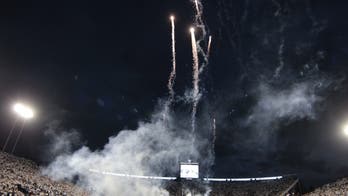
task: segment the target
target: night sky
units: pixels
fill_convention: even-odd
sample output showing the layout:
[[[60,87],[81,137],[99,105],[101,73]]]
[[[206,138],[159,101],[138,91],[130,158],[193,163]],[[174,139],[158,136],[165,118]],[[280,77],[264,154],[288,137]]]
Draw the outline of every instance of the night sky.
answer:
[[[240,177],[297,174],[306,186],[314,186],[348,176],[348,138],[342,134],[342,125],[348,122],[348,92],[346,77],[348,73],[348,39],[347,4],[342,1],[292,0],[285,1],[218,0],[203,1],[205,22],[209,33],[213,36],[213,42],[210,63],[200,77],[200,84],[202,95],[197,116],[198,124],[206,119],[217,118],[216,158],[212,171],[216,177]],[[168,97],[167,82],[171,69],[170,13],[176,15],[177,60],[177,75],[174,89],[179,99],[192,87],[192,60],[189,28],[194,22],[194,9],[190,0],[132,1],[37,1],[4,1],[0,3],[0,118],[0,143],[3,144],[15,120],[15,115],[12,111],[12,104],[17,101],[29,102],[36,109],[36,117],[27,123],[15,154],[46,164],[50,159],[46,157],[51,139],[46,130],[54,124],[57,134],[74,130],[80,133],[82,143],[93,149],[101,149],[111,136],[124,129],[136,129],[140,121],[149,121],[160,100]],[[189,111],[187,104],[177,101],[174,107],[179,113]]]

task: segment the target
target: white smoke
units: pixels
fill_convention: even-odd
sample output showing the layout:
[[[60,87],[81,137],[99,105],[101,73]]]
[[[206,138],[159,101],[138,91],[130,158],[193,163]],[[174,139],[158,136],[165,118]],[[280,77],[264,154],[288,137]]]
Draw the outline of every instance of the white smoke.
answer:
[[[258,85],[256,103],[251,110],[251,112],[246,121],[246,125],[252,127],[255,131],[259,142],[265,142],[272,131],[278,129],[281,123],[290,123],[302,119],[315,119],[318,105],[324,98],[320,96],[320,92],[328,87],[329,82],[325,80],[310,80],[301,82],[292,85],[287,88],[276,88],[271,86],[270,84],[264,83]]]
[[[83,145],[80,133],[76,130],[75,129],[71,129],[67,131],[62,128],[61,126],[61,122],[57,120],[55,120],[50,122],[47,126],[46,130],[44,132],[45,137],[49,139],[46,149],[49,149],[45,152],[46,154],[46,160],[51,161],[56,157],[63,154],[68,154],[78,147]]]
[[[171,113],[169,103],[173,101],[174,95],[173,87],[175,75],[175,52],[174,47],[175,41],[173,36],[173,71],[168,83],[171,99],[160,106],[162,109],[153,116],[150,122],[143,122],[139,123],[137,130],[124,130],[120,132],[115,136],[110,137],[108,142],[101,151],[93,151],[85,146],[74,152],[69,154],[65,153],[57,157],[48,167],[44,168],[42,172],[57,180],[77,180],[77,184],[87,189],[92,191],[93,195],[168,195],[161,181],[154,181],[127,179],[103,175],[90,171],[95,170],[134,175],[157,176],[163,176],[172,175],[176,176],[179,172],[179,162],[189,160],[198,161],[203,157],[200,164],[203,168],[211,165],[211,154],[207,153],[200,148],[206,148],[208,139],[201,138],[194,140],[198,136],[189,131],[188,122],[183,122],[182,118],[176,121]],[[202,18],[203,6],[200,0],[195,0],[195,4],[197,9],[195,25],[201,32],[201,38],[194,42],[196,51],[194,52],[196,61],[195,70],[195,86],[192,95],[194,106],[192,125],[196,126],[195,117],[196,113],[195,111],[201,95],[199,89],[199,75],[208,63],[206,55],[199,43],[206,40],[206,27]],[[198,53],[204,57],[204,62],[199,71],[198,58]],[[185,97],[185,102],[190,101],[191,97]],[[57,137],[62,139],[69,140],[65,137]],[[57,143],[65,143],[58,139]],[[199,152],[207,154],[203,156]]]
[[[163,114],[162,111],[153,117],[152,121],[147,123],[140,123],[138,129],[134,131],[130,130],[121,131],[117,136],[112,136],[102,150],[98,151],[91,151],[87,146],[83,146],[82,148],[71,154],[64,154],[57,157],[53,163],[43,170],[43,173],[52,177],[58,180],[62,179],[73,180],[78,176],[78,184],[88,189],[93,189],[93,194],[98,195],[126,195],[130,193],[133,195],[157,195],[166,194],[166,191],[162,188],[161,182],[141,180],[127,180],[116,177],[109,177],[94,173],[88,171],[91,169],[125,174],[158,176],[165,175],[173,175],[178,173],[179,166],[179,162],[187,160],[188,156],[195,158],[199,157],[197,147],[199,144],[192,146],[190,135],[190,131],[177,129],[174,120],[167,114]],[[167,119],[162,119],[164,115]]]

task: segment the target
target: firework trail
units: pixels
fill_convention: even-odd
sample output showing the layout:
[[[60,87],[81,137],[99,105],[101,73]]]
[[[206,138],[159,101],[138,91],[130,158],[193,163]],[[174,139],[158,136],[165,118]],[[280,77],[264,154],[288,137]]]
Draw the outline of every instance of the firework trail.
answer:
[[[190,29],[191,33],[192,49],[193,61],[193,93],[192,91],[193,102],[191,118],[191,125],[192,131],[191,129],[192,136],[193,136],[196,129],[196,119],[197,107],[200,99],[199,84],[199,75],[203,72],[204,68],[208,63],[208,59],[207,54],[206,54],[204,49],[202,49],[201,44],[201,43],[206,41],[206,37],[207,33],[205,25],[202,17],[203,13],[203,7],[201,1],[202,0],[191,0],[195,7],[196,12],[195,15],[195,20],[194,25],[197,29],[200,36],[199,35],[198,41],[196,38],[195,31],[194,27]],[[201,67],[199,67],[199,55],[201,56],[203,61]],[[192,145],[194,145],[195,139],[196,138],[192,137],[193,138]]]
[[[198,97],[197,96],[199,92],[198,79],[199,81],[199,75],[198,71],[199,67],[199,61],[197,47],[195,33],[195,29],[193,28],[190,29],[191,35],[192,46],[193,64],[193,79],[194,93],[194,97]]]
[[[276,68],[274,76],[275,78],[279,78],[280,77],[280,73],[284,67],[285,63],[284,62],[284,50],[285,42],[284,37],[281,41],[280,45],[279,46],[278,52],[279,66]]]
[[[212,40],[212,36],[209,36],[208,46],[207,51],[207,56],[209,59],[211,47]]]
[[[199,101],[199,61],[197,48],[197,44],[195,36],[195,29],[193,28],[190,29],[191,35],[192,46],[193,64],[193,100],[192,119],[192,133],[196,132],[195,131],[195,118],[197,110],[197,106]]]
[[[170,104],[173,101],[175,92],[174,94],[173,86],[175,81],[176,73],[176,57],[175,40],[175,17],[173,16],[170,17],[172,29],[171,35],[172,43],[172,70],[170,74],[170,76],[168,82],[168,88],[170,97],[169,100]]]
[[[194,0],[194,5],[196,9],[195,20],[195,26],[199,28],[202,33],[202,37],[197,41],[199,42],[203,41],[206,37],[207,33],[203,18],[203,6],[200,0]]]
[[[199,13],[200,13],[199,4],[198,5],[198,0],[195,0],[196,12]]]
[[[213,119],[212,134],[213,134],[212,143],[212,153],[215,158],[215,150],[216,136],[216,120],[214,117]]]
[[[281,4],[276,0],[272,0],[273,3],[277,6],[277,10],[275,11],[274,15],[279,21],[280,26],[279,28],[279,32],[281,36],[281,38],[278,50],[278,58],[279,64],[275,71],[274,76],[274,78],[279,78],[280,76],[280,74],[284,67],[285,66],[284,57],[285,39],[284,32],[287,26],[287,22],[286,22],[284,17],[283,14],[284,11],[282,10],[286,10],[286,7],[283,8]]]
[[[202,0],[191,0],[191,1],[194,5],[196,11],[195,16],[195,20],[194,25],[197,29],[197,32],[199,32],[201,36],[200,35],[196,42],[197,50],[199,54],[202,57],[203,61],[199,71],[199,73],[202,73],[207,65],[208,63],[208,57],[205,49],[203,49],[202,45],[206,45],[201,43],[206,43],[207,39],[207,29],[204,22],[203,17],[203,5],[201,1]]]

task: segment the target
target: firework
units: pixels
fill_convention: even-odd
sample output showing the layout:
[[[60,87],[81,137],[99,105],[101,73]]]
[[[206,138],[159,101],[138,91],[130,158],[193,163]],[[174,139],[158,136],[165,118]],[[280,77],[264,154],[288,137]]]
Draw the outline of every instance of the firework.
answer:
[[[175,18],[173,15],[170,17],[172,29],[171,33],[172,45],[172,70],[169,77],[168,83],[168,87],[170,98],[170,102],[172,102],[174,98],[174,93],[173,86],[175,81],[176,71],[176,59],[175,38]]]
[[[197,48],[197,44],[195,36],[195,29],[193,28],[190,29],[191,35],[192,48],[193,62],[193,101],[192,120],[192,133],[195,132],[195,119],[197,108],[198,103],[199,99],[199,62]]]
[[[209,38],[207,50],[207,56],[209,57],[210,56],[211,46],[212,40],[212,36],[209,36]]]

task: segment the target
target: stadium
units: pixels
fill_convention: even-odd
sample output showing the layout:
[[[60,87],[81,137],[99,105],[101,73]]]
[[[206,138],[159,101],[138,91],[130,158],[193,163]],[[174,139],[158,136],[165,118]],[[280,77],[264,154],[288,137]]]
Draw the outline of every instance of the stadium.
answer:
[[[257,195],[331,195],[344,195],[348,187],[348,179],[341,179],[335,183],[329,184],[317,189],[311,193],[303,194],[300,179],[295,175],[255,178],[236,178],[232,179],[214,178],[198,178],[195,176],[175,177],[136,176],[134,175],[118,174],[110,172],[91,170],[90,172],[100,175],[108,175],[113,176],[115,181],[119,181],[126,184],[131,184],[137,181],[145,181],[148,183],[156,183],[160,182],[169,195],[177,196],[186,195],[244,195],[248,196]],[[89,195],[93,194],[93,188],[87,190],[68,182],[60,181],[54,181],[48,177],[41,174],[37,165],[31,161],[5,153],[1,153],[1,166],[0,174],[1,178],[0,185],[0,193],[3,195]]]
[[[148,196],[166,195],[179,196],[269,196],[278,195],[282,196],[301,195],[315,196],[348,195],[348,189],[348,86],[347,74],[348,30],[345,20],[348,4],[341,1],[307,0],[215,0],[153,0],[99,2],[87,1],[51,1],[38,0],[22,2],[1,2],[0,9],[0,135],[0,196],[35,195],[111,196],[115,195]]]
[[[115,176],[116,180],[126,183],[132,183],[131,181],[141,180],[146,181],[162,181],[164,188],[168,191],[169,195],[212,195],[301,195],[300,192],[301,189],[299,179],[295,176],[281,176],[266,178],[247,178],[225,179],[211,179],[207,178],[199,179],[195,176],[173,177],[132,176],[92,170],[91,172],[101,175],[110,175]],[[6,153],[1,153],[1,187],[0,191],[2,195],[44,195],[48,194],[61,195],[88,195],[91,193],[68,182],[56,182],[51,180],[47,177],[41,176],[38,167],[31,161],[15,157]]]

